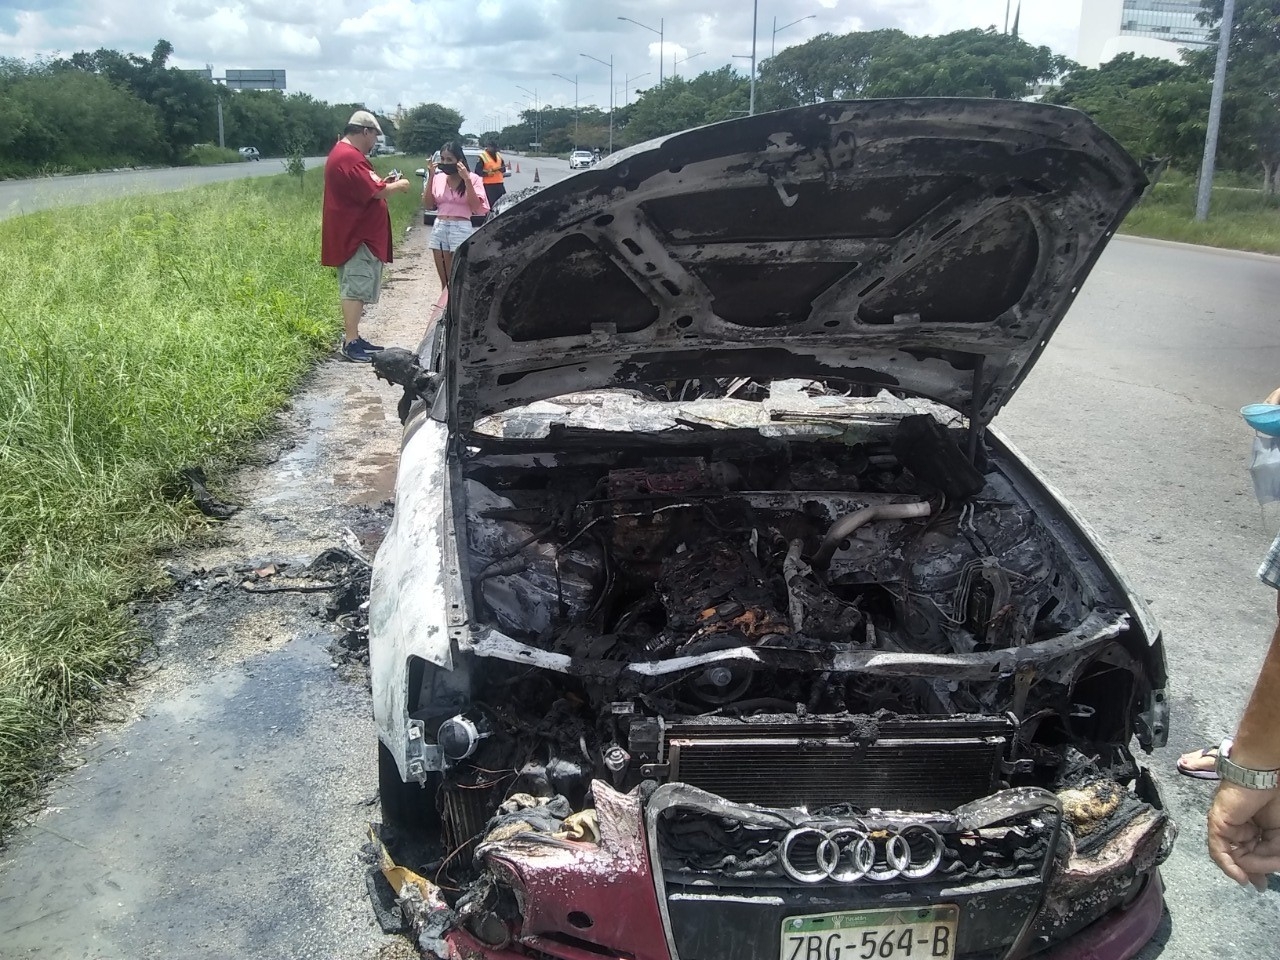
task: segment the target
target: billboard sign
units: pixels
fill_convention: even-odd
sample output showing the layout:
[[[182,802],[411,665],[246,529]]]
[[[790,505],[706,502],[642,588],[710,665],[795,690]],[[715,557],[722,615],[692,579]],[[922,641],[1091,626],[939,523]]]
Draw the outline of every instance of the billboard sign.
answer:
[[[269,69],[237,70],[227,69],[225,82],[227,87],[234,89],[263,89],[286,90],[286,71],[282,69]]]

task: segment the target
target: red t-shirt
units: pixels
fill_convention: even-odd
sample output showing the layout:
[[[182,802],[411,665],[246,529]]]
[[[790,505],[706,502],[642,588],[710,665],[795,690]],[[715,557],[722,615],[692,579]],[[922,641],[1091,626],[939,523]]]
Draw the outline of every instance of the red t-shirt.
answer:
[[[385,199],[376,196],[385,186],[360,150],[344,140],[339,140],[328,156],[325,164],[322,225],[321,262],[324,266],[341,266],[353,256],[361,243],[367,244],[373,255],[386,264],[392,262],[392,235],[388,209]]]

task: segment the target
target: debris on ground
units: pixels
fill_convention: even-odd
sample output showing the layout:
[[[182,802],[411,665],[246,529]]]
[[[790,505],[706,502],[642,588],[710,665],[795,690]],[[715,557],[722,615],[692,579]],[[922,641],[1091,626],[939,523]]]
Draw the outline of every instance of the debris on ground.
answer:
[[[218,597],[221,602],[232,602],[238,596],[258,606],[272,597],[282,602],[291,595],[307,599],[306,611],[313,617],[323,619],[334,625],[338,635],[328,648],[334,669],[353,665],[366,666],[368,662],[368,601],[371,573],[370,563],[361,553],[361,541],[348,527],[343,533],[344,546],[329,546],[309,562],[302,564],[276,558],[252,558],[246,563],[185,570],[173,564],[165,567],[175,593],[201,593]]]
[[[205,515],[218,520],[228,519],[239,510],[238,506],[225,503],[212,495],[208,489],[208,480],[202,467],[194,466],[181,471],[180,475],[189,485],[191,498],[201,512]]]
[[[374,826],[369,826],[370,848],[377,865],[369,870],[368,884],[376,915],[383,930],[388,933],[411,931],[420,949],[428,956],[450,956],[450,949],[443,936],[456,920],[455,914],[445,901],[440,888],[415,872],[396,863],[378,835]],[[385,893],[394,890],[394,909],[390,905]]]

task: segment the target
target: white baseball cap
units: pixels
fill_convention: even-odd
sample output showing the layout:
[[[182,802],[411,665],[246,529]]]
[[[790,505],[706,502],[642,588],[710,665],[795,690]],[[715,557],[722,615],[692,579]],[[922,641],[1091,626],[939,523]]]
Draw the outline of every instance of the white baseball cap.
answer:
[[[370,111],[360,110],[353,113],[348,123],[349,126],[358,126],[375,129],[379,133],[383,133],[377,119]]]

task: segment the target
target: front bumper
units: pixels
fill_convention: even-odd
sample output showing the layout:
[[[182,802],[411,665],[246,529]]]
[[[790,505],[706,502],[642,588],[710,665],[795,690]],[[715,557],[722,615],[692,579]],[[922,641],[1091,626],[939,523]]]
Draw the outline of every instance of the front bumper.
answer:
[[[1160,921],[1164,901],[1157,868],[1172,843],[1174,827],[1160,812],[1148,806],[1130,821],[1107,828],[1109,839],[1082,857],[1075,842],[1070,810],[1039,789],[1007,791],[965,814],[974,823],[1008,822],[1029,815],[1046,836],[1045,856],[1031,868],[984,876],[904,882],[803,885],[776,878],[718,883],[690,879],[683,867],[671,868],[670,852],[657,842],[659,816],[674,806],[706,803],[707,794],[673,783],[642,799],[638,790],[624,795],[596,781],[596,835],[588,841],[530,832],[483,840],[475,854],[485,866],[486,895],[461,903],[436,952],[441,960],[509,960],[556,957],[566,960],[778,960],[780,924],[788,917],[844,911],[950,903],[960,908],[955,960],[1004,960],[1035,955],[1046,960],[1130,960],[1151,937]],[[761,808],[727,804],[709,809],[731,819]]]
[[[1163,884],[1158,870],[1154,870],[1147,877],[1141,892],[1132,903],[1118,907],[1078,933],[1068,941],[1040,955],[1038,960],[1127,960],[1137,954],[1156,933],[1164,914]]]

